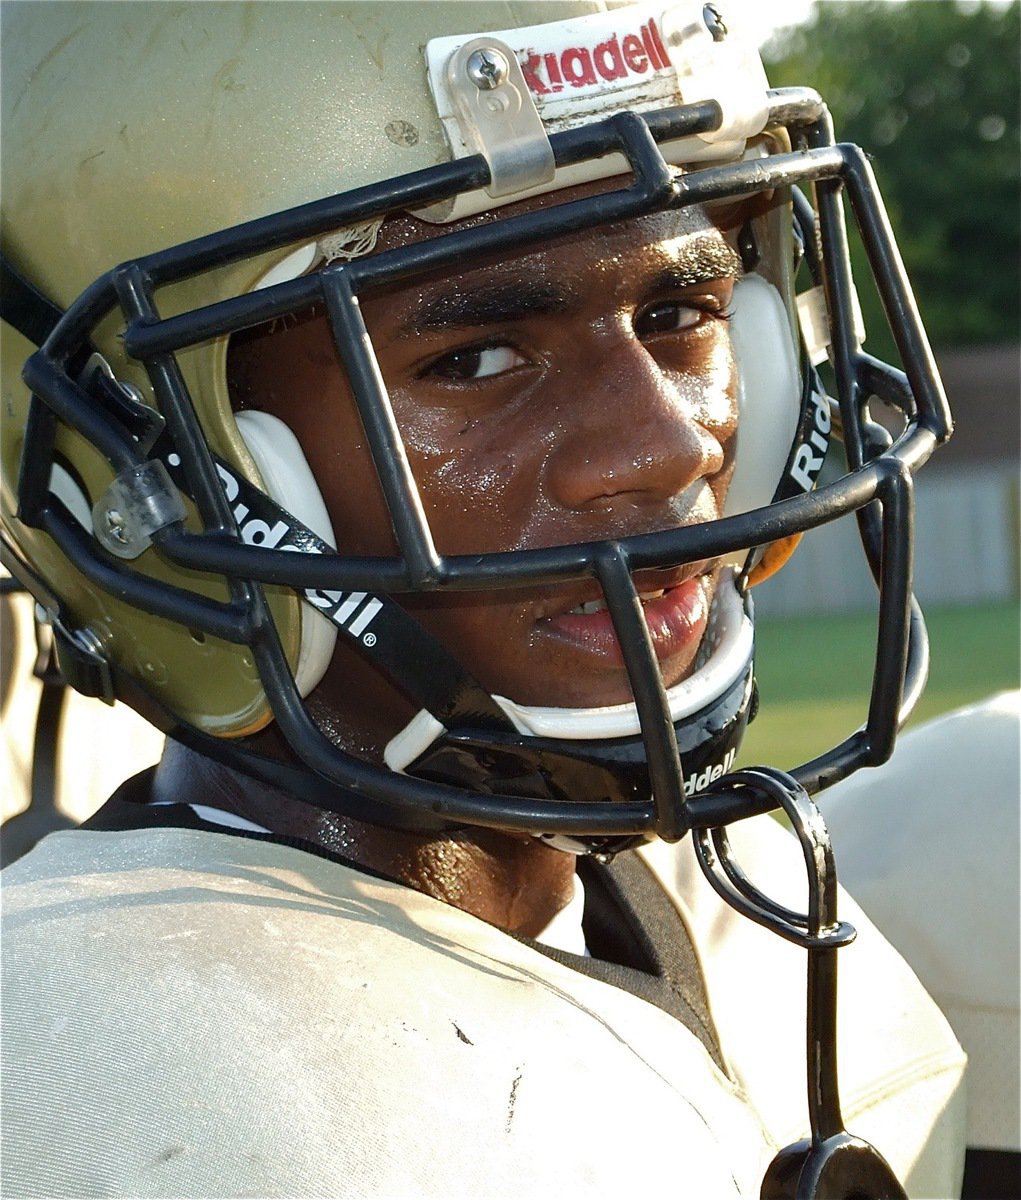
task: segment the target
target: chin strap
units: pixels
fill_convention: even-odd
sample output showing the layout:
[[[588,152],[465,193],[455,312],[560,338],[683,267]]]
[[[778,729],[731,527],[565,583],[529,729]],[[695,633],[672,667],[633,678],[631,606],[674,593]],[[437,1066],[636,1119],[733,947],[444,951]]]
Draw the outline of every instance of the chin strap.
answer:
[[[724,900],[742,914],[807,950],[807,1072],[810,1136],[780,1151],[767,1169],[760,1191],[761,1200],[906,1200],[906,1194],[886,1160],[872,1145],[846,1132],[841,1114],[837,1076],[836,1018],[837,1014],[837,951],[856,937],[854,926],[837,920],[837,875],[829,836],[817,805],[794,778],[773,768],[755,767],[732,773],[705,790],[721,800],[741,801],[751,808],[783,808],[801,844],[807,871],[809,891],[808,913],[802,915],[777,903],[758,890],[735,861],[724,826],[696,828],[692,834],[697,858],[705,877]]]
[[[568,803],[580,797],[604,803],[645,802],[649,797],[650,783],[645,744],[641,735],[587,740],[503,733],[477,728],[453,727],[446,729],[406,769],[408,774],[423,779],[452,784],[483,795],[508,795]],[[738,678],[697,712],[686,716],[674,728],[683,773],[686,802],[699,795],[713,780],[721,779],[733,764],[748,721],[756,706],[752,659],[750,653]],[[573,854],[594,854],[605,859],[649,839],[644,834],[621,838],[543,834],[541,838],[557,848]]]

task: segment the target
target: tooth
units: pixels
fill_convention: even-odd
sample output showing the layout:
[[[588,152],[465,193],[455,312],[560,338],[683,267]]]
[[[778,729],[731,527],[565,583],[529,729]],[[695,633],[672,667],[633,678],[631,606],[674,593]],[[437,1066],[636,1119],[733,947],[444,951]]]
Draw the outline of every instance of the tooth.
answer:
[[[605,601],[595,600],[588,602],[584,602],[570,611],[574,615],[592,615],[606,609]]]

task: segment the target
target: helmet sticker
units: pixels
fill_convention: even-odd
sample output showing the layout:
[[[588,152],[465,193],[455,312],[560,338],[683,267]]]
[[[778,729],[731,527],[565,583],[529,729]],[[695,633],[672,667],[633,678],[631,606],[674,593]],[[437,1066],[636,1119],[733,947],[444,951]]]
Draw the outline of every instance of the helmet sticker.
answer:
[[[661,5],[637,5],[570,20],[508,30],[433,39],[426,47],[429,83],[448,142],[455,158],[481,152],[492,165],[506,148],[625,111],[643,112],[714,99],[723,116],[718,128],[664,145],[667,162],[728,161],[741,157],[748,139],[764,130],[768,109],[768,83],[755,46],[730,28],[722,38],[707,22],[701,2],[684,1],[664,9]],[[518,196],[625,171],[621,157],[611,154],[597,163],[557,170],[555,183],[538,175],[520,186]],[[469,205],[463,196],[453,213],[428,213],[430,219],[450,220],[491,205],[493,196],[505,196],[503,188],[489,191],[488,203]]]
[[[442,92],[442,74],[455,51],[463,44],[483,36],[506,44],[513,51],[533,100],[547,126],[578,124],[579,115],[600,108],[600,101],[624,105],[635,100],[637,92],[653,103],[678,103],[677,81],[653,12],[638,6],[622,12],[612,11],[587,17],[483,35],[437,38],[429,43],[426,52],[433,88]]]
[[[450,107],[442,102],[446,92],[442,75],[456,49],[479,36],[506,43],[514,53],[531,96],[548,130],[572,127],[608,110],[628,108],[646,109],[716,97],[730,88],[739,68],[747,72],[745,90],[750,95],[753,88],[762,90],[758,127],[743,134],[761,131],[767,83],[761,65],[752,70],[757,55],[732,30],[725,41],[715,41],[703,17],[703,4],[687,2],[664,8],[660,5],[637,5],[575,19],[479,35],[436,38],[426,48],[431,83],[443,118],[451,116]],[[706,91],[708,79],[713,78],[716,85]]]

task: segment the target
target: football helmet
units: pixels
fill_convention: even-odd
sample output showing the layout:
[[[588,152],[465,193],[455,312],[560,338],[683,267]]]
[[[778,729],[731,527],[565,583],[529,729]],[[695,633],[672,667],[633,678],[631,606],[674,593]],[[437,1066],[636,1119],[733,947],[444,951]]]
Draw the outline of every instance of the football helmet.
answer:
[[[864,727],[792,775],[810,792],[888,754],[925,674],[924,631],[911,595],[911,476],[951,430],[946,404],[867,160],[857,148],[834,144],[825,104],[809,89],[769,90],[760,61],[726,12],[686,0],[678,4],[219,4],[202,6],[15,4],[4,5],[4,258],[2,528],[5,564],[35,595],[53,626],[65,675],[83,692],[127,701],[176,740],[320,806],[379,823],[430,831],[481,825],[548,838],[567,848],[610,852],[654,836],[669,839],[777,805],[773,790],[728,775],[754,700],[751,585],[779,563],[804,531],[855,512],[879,589],[875,687]],[[731,319],[741,398],[736,466],[723,519],[562,545],[439,553],[359,303],[386,288],[540,248],[563,236],[669,210],[703,212],[730,230],[742,263]],[[634,701],[600,708],[541,707],[497,694],[413,616],[409,597],[533,588],[581,580],[600,589],[622,651]],[[273,414],[235,409],[227,372],[231,337],[316,307],[327,312],[394,528],[394,555],[349,554],[298,438]],[[419,715],[391,736],[382,762],[360,757],[334,740],[308,704],[341,639],[412,699]],[[663,686],[634,576],[700,562],[727,562],[695,670],[672,688]],[[861,349],[848,254],[844,206],[848,201],[902,356],[900,366],[883,365]],[[376,245],[387,218],[412,213],[430,233],[397,249]],[[839,434],[847,469],[816,488],[832,431]],[[869,414],[873,397],[902,414],[893,438]],[[253,736],[273,721],[287,750],[268,755]]]

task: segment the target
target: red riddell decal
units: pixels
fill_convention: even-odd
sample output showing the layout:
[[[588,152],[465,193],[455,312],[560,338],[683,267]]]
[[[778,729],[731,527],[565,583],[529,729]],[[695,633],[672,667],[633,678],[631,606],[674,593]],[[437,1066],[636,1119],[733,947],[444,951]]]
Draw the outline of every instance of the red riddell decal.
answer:
[[[650,20],[636,33],[616,34],[592,47],[570,46],[558,52],[537,53],[533,48],[517,52],[524,78],[531,92],[538,96],[554,95],[569,86],[575,88],[626,79],[630,75],[643,75],[668,68],[670,64],[655,20]]]

